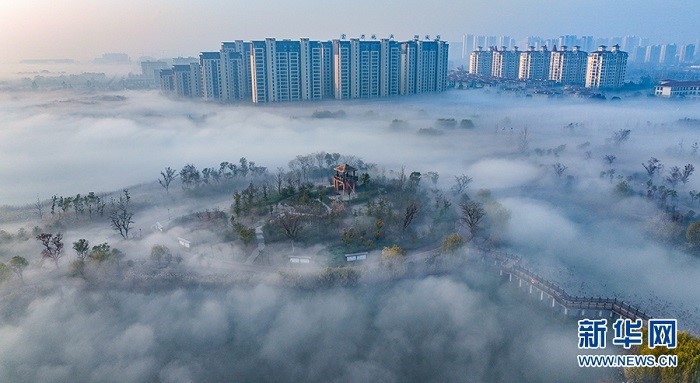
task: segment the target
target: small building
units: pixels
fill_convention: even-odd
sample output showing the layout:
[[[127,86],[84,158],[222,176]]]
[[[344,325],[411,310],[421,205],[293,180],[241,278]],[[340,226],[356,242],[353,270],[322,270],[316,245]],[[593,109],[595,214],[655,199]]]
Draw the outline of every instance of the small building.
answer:
[[[674,98],[677,97],[687,97],[696,98],[700,97],[700,81],[684,81],[662,80],[655,88],[655,96],[660,97]]]
[[[341,164],[335,168],[335,174],[333,178],[333,182],[335,191],[343,195],[355,193],[356,188],[356,184],[358,180],[358,176],[356,174],[357,169],[348,164]]]

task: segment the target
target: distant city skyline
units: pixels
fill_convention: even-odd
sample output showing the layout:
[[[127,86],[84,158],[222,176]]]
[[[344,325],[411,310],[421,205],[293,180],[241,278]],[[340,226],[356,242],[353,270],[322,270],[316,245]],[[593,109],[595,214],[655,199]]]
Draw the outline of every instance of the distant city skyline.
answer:
[[[591,0],[587,2],[543,0],[534,4],[515,0],[501,0],[466,2],[440,0],[428,3],[409,0],[380,2],[364,0],[348,3],[338,1],[300,0],[296,2],[268,4],[238,1],[211,0],[151,1],[124,0],[120,1],[76,0],[59,5],[47,0],[31,0],[19,2],[6,1],[0,3],[0,33],[3,37],[0,47],[3,53],[2,64],[27,59],[45,59],[68,58],[84,61],[91,60],[106,52],[125,52],[134,59],[141,56],[168,57],[197,54],[202,51],[217,50],[219,42],[234,39],[254,40],[272,36],[295,38],[299,36],[313,36],[319,39],[334,39],[345,33],[348,37],[373,34],[384,38],[393,33],[397,39],[409,39],[416,33],[441,36],[446,41],[459,42],[464,34],[555,37],[562,35],[622,36],[633,35],[647,37],[652,44],[675,43],[696,43],[700,35],[697,31],[697,18],[700,13],[700,1],[616,1]]]

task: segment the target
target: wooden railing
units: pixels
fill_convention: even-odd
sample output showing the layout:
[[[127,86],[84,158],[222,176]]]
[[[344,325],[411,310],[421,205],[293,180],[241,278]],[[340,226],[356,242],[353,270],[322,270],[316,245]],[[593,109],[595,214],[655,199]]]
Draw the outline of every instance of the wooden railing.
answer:
[[[561,287],[555,283],[518,264],[521,259],[516,256],[502,252],[498,252],[487,249],[482,249],[483,258],[493,260],[503,272],[513,275],[526,282],[548,295],[555,301],[562,306],[569,309],[577,309],[606,310],[615,313],[621,317],[634,320],[641,319],[646,322],[653,317],[635,307],[616,298],[588,297],[571,296]]]

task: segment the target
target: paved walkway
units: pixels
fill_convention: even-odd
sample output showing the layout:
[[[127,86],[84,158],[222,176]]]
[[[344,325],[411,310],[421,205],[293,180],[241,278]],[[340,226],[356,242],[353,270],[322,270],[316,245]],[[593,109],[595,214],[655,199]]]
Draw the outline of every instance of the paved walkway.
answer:
[[[259,224],[255,229],[256,238],[258,245],[257,247],[246,260],[245,264],[249,265],[253,264],[262,251],[265,247],[264,237],[263,232],[263,226]]]

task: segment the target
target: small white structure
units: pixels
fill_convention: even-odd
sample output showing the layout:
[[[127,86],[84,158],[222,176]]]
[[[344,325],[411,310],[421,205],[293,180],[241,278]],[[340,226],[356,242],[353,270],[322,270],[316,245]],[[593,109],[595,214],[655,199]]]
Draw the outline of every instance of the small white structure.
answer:
[[[156,222],[152,227],[152,228],[161,232],[163,232],[164,227],[162,225],[160,222]]]
[[[190,241],[180,237],[177,238],[180,245],[184,247],[189,249],[191,245],[191,243]]]
[[[291,256],[289,259],[290,263],[299,264],[310,264],[310,258],[308,257]]]
[[[361,252],[359,253],[345,254],[346,260],[348,262],[352,262],[356,261],[365,260],[367,257],[368,253],[366,252]]]

